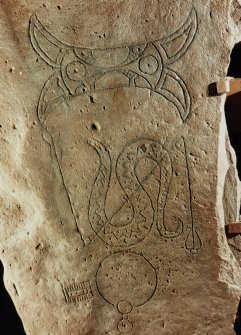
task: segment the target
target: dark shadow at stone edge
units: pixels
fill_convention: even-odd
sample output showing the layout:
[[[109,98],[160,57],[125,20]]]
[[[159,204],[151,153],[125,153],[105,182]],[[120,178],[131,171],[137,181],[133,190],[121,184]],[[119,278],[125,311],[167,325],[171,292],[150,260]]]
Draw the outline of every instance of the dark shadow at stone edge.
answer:
[[[231,144],[234,149],[236,153],[237,161],[237,168],[240,180],[241,178],[241,93],[238,93],[231,96],[227,97],[225,107],[225,112],[228,131]],[[230,63],[227,75],[236,78],[241,78],[241,42],[237,44],[233,48],[230,59]]]
[[[4,271],[2,263],[0,261],[0,334],[5,335],[26,335],[25,331],[24,330],[22,322],[8,293],[5,288],[3,280],[3,273]]]
[[[237,314],[236,312],[236,317],[234,325],[234,330],[236,335],[241,335],[241,299],[238,306]]]
[[[237,168],[239,177],[241,180],[241,94],[240,92],[230,96],[226,99],[225,110],[226,119],[229,136],[231,144],[235,151],[237,159]],[[236,44],[233,49],[231,55],[230,64],[227,75],[236,78],[241,78],[241,42]],[[241,300],[240,300],[237,311],[234,326],[234,331],[236,335],[241,335]]]

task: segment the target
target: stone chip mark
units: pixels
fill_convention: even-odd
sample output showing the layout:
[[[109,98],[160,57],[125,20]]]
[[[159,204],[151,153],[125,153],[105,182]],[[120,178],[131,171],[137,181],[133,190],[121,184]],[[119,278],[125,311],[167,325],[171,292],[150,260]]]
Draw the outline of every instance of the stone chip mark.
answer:
[[[240,26],[241,20],[241,5],[237,0],[233,0],[232,4],[232,8],[231,13],[232,17],[238,26],[239,24]]]

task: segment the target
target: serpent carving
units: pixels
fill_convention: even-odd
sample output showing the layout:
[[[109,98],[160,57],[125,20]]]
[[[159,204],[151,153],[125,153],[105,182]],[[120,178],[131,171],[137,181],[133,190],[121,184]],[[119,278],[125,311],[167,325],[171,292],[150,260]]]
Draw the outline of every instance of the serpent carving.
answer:
[[[124,220],[117,222],[113,222],[114,215],[108,219],[105,209],[107,194],[111,186],[111,158],[107,149],[99,142],[94,142],[90,143],[98,155],[100,163],[98,172],[91,192],[89,210],[89,218],[92,228],[99,237],[106,243],[113,246],[125,247],[134,245],[143,240],[148,234],[155,220],[158,218],[158,223],[159,231],[164,235],[168,235],[163,221],[164,217],[163,212],[157,210],[158,207],[163,208],[165,207],[168,191],[172,176],[172,171],[171,160],[167,152],[162,145],[157,142],[150,140],[140,140],[129,145],[123,150],[117,159],[115,170],[117,179],[125,195],[125,201],[123,205],[127,204],[131,207],[132,215]],[[148,179],[155,174],[158,174],[159,192],[157,201],[154,200],[153,196],[146,186]],[[148,171],[144,177],[140,178],[137,171],[138,164],[144,164],[147,159],[151,160],[155,162],[154,168]],[[169,233],[173,238],[173,233]],[[122,206],[116,211],[121,210]]]

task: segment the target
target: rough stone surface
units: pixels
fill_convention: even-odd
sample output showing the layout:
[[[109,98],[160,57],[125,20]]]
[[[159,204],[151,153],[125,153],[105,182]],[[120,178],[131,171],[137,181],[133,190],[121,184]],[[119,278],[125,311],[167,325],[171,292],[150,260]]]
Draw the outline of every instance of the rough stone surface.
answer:
[[[0,18],[0,60],[1,88],[0,111],[1,115],[0,136],[1,143],[0,160],[0,256],[5,268],[5,282],[23,322],[27,335],[97,335],[111,334],[152,335],[156,334],[171,335],[231,335],[241,292],[239,240],[226,239],[224,224],[238,219],[239,187],[232,150],[227,137],[224,116],[224,97],[208,97],[207,85],[226,76],[230,52],[239,35],[239,4],[230,0],[171,0],[110,0],[60,1],[2,0]]]

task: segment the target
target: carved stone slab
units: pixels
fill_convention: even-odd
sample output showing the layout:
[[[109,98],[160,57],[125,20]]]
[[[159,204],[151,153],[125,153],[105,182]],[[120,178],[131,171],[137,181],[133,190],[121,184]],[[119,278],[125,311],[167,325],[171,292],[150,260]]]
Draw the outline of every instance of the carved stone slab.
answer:
[[[55,2],[2,0],[0,25],[5,37],[0,43],[1,77],[1,168],[1,214],[0,255],[5,267],[5,282],[23,322],[27,334],[98,335],[210,334],[214,335],[233,334],[233,324],[241,293],[240,256],[233,243],[226,240],[225,225],[229,219],[233,222],[238,219],[239,188],[232,150],[227,138],[223,110],[225,97],[208,97],[207,88],[210,83],[224,77],[228,65],[230,52],[238,31],[234,21],[230,21],[231,1],[183,1],[145,0],[67,1]]]

